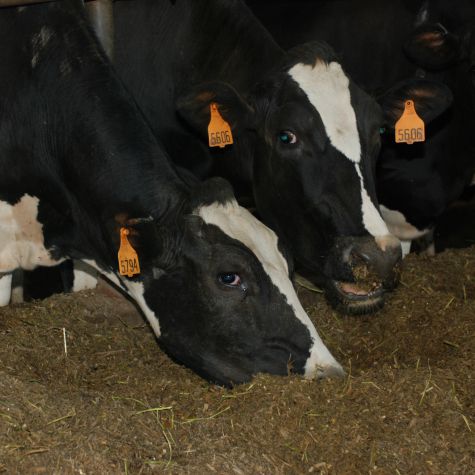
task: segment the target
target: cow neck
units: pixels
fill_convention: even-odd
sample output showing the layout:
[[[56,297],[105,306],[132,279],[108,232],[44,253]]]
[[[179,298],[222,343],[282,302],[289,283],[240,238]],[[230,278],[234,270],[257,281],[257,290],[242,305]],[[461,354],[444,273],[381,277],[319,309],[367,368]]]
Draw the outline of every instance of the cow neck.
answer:
[[[217,80],[228,82],[241,91],[247,91],[282,59],[283,51],[243,2],[216,0],[187,0],[178,2],[137,0],[136,2],[116,2],[114,9],[116,51],[115,64],[121,76],[133,92],[143,110],[154,119],[160,119],[159,111],[165,111],[170,119],[174,115],[175,97],[194,84]],[[150,44],[157,44],[150,59]]]
[[[202,8],[198,3],[191,0],[193,16],[193,20],[191,24],[189,40],[191,50],[191,42],[195,42],[198,35],[201,40],[198,44],[202,47],[197,50],[193,63],[200,65],[197,82],[216,80],[228,82],[241,91],[247,91],[279,63],[283,55],[283,50],[279,47],[270,34],[260,23],[244,2],[215,1],[215,8]],[[209,41],[210,36],[214,41]]]

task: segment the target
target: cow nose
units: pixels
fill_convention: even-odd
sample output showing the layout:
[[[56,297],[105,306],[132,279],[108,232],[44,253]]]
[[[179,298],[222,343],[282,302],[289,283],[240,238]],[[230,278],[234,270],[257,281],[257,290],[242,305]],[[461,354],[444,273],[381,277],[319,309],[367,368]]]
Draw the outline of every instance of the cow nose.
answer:
[[[402,258],[400,240],[393,236],[389,235],[375,238],[371,237],[364,237],[356,238],[352,244],[350,255],[350,263],[356,281],[368,281],[373,280],[382,284],[383,288],[389,290],[394,288],[399,281],[400,275],[400,265]]]
[[[314,335],[314,344],[306,363],[305,368],[305,377],[308,379],[317,379],[341,377],[345,376],[345,372],[342,367],[326,347],[318,335]]]
[[[333,365],[324,367],[317,367],[317,370],[315,375],[316,379],[321,380],[319,379],[334,378],[341,378],[345,377],[346,374],[342,367],[338,364],[337,365]]]

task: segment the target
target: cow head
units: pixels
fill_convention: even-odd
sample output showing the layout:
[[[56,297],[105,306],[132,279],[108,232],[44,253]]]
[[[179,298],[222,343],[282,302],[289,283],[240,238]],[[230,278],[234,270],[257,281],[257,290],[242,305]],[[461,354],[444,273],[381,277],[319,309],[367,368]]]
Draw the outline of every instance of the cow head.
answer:
[[[132,297],[138,302],[165,350],[176,360],[188,366],[208,380],[225,385],[247,381],[255,374],[261,372],[285,375],[290,372],[302,373],[311,378],[342,374],[342,369],[320,340],[315,328],[301,305],[289,278],[289,266],[279,247],[277,235],[236,203],[230,186],[223,179],[212,179],[196,187],[186,207],[187,211],[159,223],[152,220],[129,220],[130,238],[138,253],[142,272],[138,278],[122,278],[124,285]]]
[[[209,119],[209,102],[216,102],[226,120],[231,124],[236,140],[236,152],[241,160],[252,161],[253,192],[259,214],[290,247],[299,267],[312,275],[316,282],[324,287],[331,302],[345,311],[352,313],[365,313],[382,306],[384,292],[396,285],[400,258],[400,243],[389,232],[379,213],[374,180],[375,163],[380,147],[380,134],[388,119],[394,124],[395,108],[404,103],[404,97],[397,102],[394,97],[385,97],[386,115],[374,99],[359,88],[348,78],[329,47],[321,43],[310,43],[293,50],[282,68],[257,85],[246,97],[224,83],[204,84],[179,101],[179,111],[187,121],[204,133]]]

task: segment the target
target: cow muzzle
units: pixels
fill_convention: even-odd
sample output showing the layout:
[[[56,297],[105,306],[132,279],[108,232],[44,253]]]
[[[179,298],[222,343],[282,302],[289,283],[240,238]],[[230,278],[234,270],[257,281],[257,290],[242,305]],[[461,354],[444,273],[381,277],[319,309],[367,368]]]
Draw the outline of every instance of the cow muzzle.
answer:
[[[339,268],[343,268],[342,277],[331,280],[326,290],[329,299],[332,304],[344,313],[359,314],[371,313],[381,308],[384,304],[385,294],[395,288],[399,282],[401,263],[402,259],[400,241],[393,236],[388,235],[375,238],[371,236],[346,238],[338,243],[339,255]]]

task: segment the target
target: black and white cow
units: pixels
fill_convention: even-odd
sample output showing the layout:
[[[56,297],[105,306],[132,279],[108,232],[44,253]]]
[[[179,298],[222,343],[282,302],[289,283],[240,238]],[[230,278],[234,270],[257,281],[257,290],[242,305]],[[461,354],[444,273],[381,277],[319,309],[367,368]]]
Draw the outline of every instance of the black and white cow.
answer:
[[[342,374],[341,367],[325,347],[299,301],[289,279],[288,263],[280,251],[277,236],[237,204],[229,185],[221,179],[212,179],[200,184],[187,185],[171,165],[133,101],[122,86],[88,26],[81,0],[65,0],[46,4],[0,10],[0,270],[7,277],[15,269],[54,265],[67,258],[82,259],[95,267],[132,297],[140,307],[161,344],[172,356],[209,380],[225,385],[249,380],[257,372],[286,374],[291,370],[309,377]],[[129,238],[138,255],[141,273],[133,277],[120,276],[117,258],[120,228],[129,231]]]
[[[316,38],[328,41],[336,48],[353,78],[366,89],[379,93],[390,88],[392,84],[411,76],[440,82],[448,87],[453,95],[453,106],[426,127],[426,143],[407,145],[394,143],[394,131],[385,134],[382,151],[377,168],[377,192],[383,216],[391,232],[402,240],[408,241],[428,235],[449,204],[456,200],[471,181],[475,171],[475,147],[471,132],[475,126],[475,99],[472,80],[475,53],[473,31],[475,6],[468,0],[461,0],[455,4],[442,0],[425,0],[380,2],[376,0],[298,1],[291,2],[283,0],[270,3],[263,0],[247,0],[257,15],[283,45],[289,47],[302,41]]]
[[[380,128],[386,123],[392,125],[403,104],[402,96],[409,89],[415,90],[415,99],[430,115],[436,108],[425,107],[434,92],[422,81],[402,85],[385,98],[384,112],[376,101],[353,83],[328,45],[315,42],[302,45],[286,53],[275,42],[241,0],[139,0],[115,3],[115,67],[145,114],[152,128],[174,160],[201,176],[218,175],[231,179],[241,198],[251,188],[259,216],[274,229],[290,248],[302,273],[308,274],[325,289],[330,301],[345,312],[364,313],[382,306],[384,292],[395,287],[401,244],[389,231],[379,213],[374,180],[375,161],[380,148]],[[223,150],[209,150],[205,140],[211,102],[216,102],[223,116],[231,125],[235,143]],[[372,276],[370,286],[362,285],[353,270],[364,266]]]

